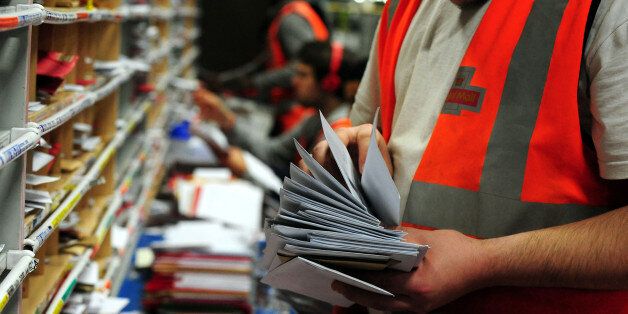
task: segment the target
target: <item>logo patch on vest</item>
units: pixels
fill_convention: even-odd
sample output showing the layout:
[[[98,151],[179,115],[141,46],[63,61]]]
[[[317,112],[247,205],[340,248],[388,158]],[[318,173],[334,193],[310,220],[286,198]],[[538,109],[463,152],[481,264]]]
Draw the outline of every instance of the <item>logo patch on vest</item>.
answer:
[[[470,84],[476,68],[470,67],[460,67],[456,75],[455,79],[446,99],[441,113],[446,114],[460,115],[461,110],[466,110],[474,112],[479,112],[482,104],[485,92],[484,88],[473,86]]]

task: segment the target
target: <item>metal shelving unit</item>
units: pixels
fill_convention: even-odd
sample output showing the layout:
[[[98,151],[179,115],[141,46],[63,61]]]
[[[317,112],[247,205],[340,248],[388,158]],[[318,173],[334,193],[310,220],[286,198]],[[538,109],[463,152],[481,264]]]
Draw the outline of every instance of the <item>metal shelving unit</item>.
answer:
[[[198,14],[195,0],[154,0],[137,4],[132,0],[99,0],[97,8],[88,0],[86,7],[64,8],[54,7],[55,0],[44,0],[45,7],[28,0],[0,1],[0,130],[0,269],[0,313],[60,313],[74,292],[81,289],[79,281],[82,272],[91,264],[98,263],[100,278],[92,289],[110,294],[118,288],[121,270],[126,269],[136,236],[156,191],[156,183],[164,176],[162,166],[167,145],[163,131],[169,110],[167,94],[175,87],[170,83],[179,78],[195,77],[193,65],[199,52],[193,45],[199,33],[195,25]],[[66,78],[59,93],[44,99],[37,92],[36,67],[42,49],[79,57],[76,66]],[[26,188],[49,194],[52,202],[39,211],[26,213]],[[92,150],[77,149],[77,124],[100,140]],[[112,248],[111,239],[113,226],[127,231],[130,240],[125,249]],[[61,151],[41,170],[35,171],[31,165],[38,152],[52,152],[53,148]],[[40,186],[26,185],[26,173],[59,177],[58,181]],[[44,109],[34,112],[28,110],[34,101],[44,102]],[[129,201],[131,190],[139,192]]]

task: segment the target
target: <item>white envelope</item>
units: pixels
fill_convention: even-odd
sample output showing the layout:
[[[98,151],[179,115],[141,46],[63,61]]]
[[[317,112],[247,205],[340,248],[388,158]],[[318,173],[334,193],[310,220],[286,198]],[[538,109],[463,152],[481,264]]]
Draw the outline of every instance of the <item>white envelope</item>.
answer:
[[[376,140],[376,133],[379,110],[378,108],[373,123],[373,128],[361,179],[361,184],[372,210],[375,211],[382,222],[386,226],[396,226],[400,224],[400,196],[379,149]]]
[[[319,112],[320,118],[324,136],[328,143],[329,148],[335,161],[348,188],[352,195],[363,203],[366,203],[362,195],[358,179],[359,175],[354,166],[350,155],[346,147],[342,142],[331,126],[320,111]]]
[[[336,280],[355,287],[375,293],[387,296],[394,296],[393,294],[381,288],[351,276],[347,275],[304,258],[296,257],[289,261],[280,265],[268,272],[266,276],[262,278],[261,282],[273,286],[274,288],[287,290],[307,296],[334,305],[345,307],[350,306],[355,303],[347,299],[339,293],[331,289],[332,282]]]
[[[290,178],[296,182],[310,189],[318,192],[336,200],[350,207],[360,211],[368,212],[367,208],[362,204],[357,204],[344,197],[306,173],[295,165],[291,163],[290,168]]]
[[[51,162],[55,157],[52,155],[42,152],[38,151],[34,151],[33,153],[32,160],[32,172],[36,172],[40,170]]]
[[[35,186],[38,185],[55,182],[59,180],[61,178],[57,177],[47,176],[31,174],[26,174],[26,184]]]
[[[319,181],[359,206],[363,207],[364,205],[362,201],[354,196],[323,167],[301,146],[299,142],[295,138],[294,142],[298,152],[301,157],[303,161],[307,166],[315,178]]]

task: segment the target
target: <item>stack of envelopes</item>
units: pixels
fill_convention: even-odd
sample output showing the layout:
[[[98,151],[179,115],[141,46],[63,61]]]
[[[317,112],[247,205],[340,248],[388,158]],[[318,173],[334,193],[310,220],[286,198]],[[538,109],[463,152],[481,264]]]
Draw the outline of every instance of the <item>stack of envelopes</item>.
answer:
[[[378,270],[391,269],[408,272],[418,265],[428,249],[426,245],[404,242],[404,231],[385,228],[399,225],[400,219],[400,197],[376,142],[376,122],[373,128],[362,175],[358,174],[347,149],[321,113],[323,133],[342,178],[341,182],[323,167],[296,141],[297,150],[312,175],[291,164],[290,178],[285,178],[280,195],[280,211],[276,217],[266,221],[267,245],[262,263],[270,271],[261,281],[276,288],[288,290],[336,305],[348,306],[353,303],[331,289],[331,281],[336,280],[383,295],[393,295],[389,292],[342,272],[348,270]]]

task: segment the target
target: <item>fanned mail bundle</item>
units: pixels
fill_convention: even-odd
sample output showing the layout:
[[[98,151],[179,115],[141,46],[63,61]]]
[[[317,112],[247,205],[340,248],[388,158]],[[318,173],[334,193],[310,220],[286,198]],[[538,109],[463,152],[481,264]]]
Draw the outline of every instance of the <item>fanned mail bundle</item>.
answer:
[[[340,182],[325,169],[295,140],[296,149],[313,175],[308,174],[292,164],[289,178],[285,177],[280,194],[280,211],[276,217],[266,221],[267,243],[262,265],[270,271],[261,281],[276,288],[298,293],[336,305],[349,306],[352,302],[332,290],[331,283],[335,280],[376,293],[392,296],[390,292],[341,272],[347,270],[376,270],[391,269],[410,272],[421,260],[429,247],[403,241],[404,232],[385,228],[398,225],[400,221],[400,197],[376,142],[376,114],[363,172],[360,179],[347,149],[321,113],[321,124],[332,155],[344,182]]]

